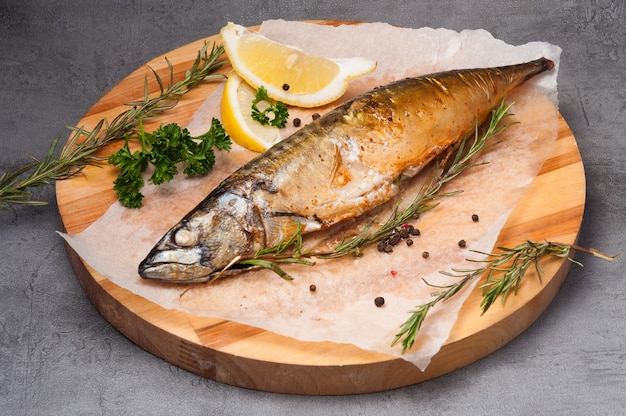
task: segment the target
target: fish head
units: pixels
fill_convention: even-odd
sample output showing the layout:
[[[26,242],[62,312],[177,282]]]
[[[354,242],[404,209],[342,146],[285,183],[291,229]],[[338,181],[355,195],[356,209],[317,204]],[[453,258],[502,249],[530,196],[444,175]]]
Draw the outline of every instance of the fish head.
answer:
[[[245,223],[241,221],[241,212],[234,198],[234,203],[223,205],[218,209],[196,209],[168,231],[152,249],[145,259],[140,264],[138,270],[141,277],[145,279],[169,282],[199,282],[211,280],[218,273],[231,264],[234,259],[251,251],[253,244],[251,233],[246,230]]]

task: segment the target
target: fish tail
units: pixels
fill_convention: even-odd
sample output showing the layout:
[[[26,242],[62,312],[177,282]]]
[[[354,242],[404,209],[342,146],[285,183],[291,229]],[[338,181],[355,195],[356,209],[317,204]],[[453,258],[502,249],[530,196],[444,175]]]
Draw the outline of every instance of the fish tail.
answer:
[[[523,66],[531,68],[523,79],[524,82],[528,80],[538,74],[547,71],[554,69],[554,62],[548,58],[542,57],[540,58],[529,62],[525,64],[511,65],[514,66]]]

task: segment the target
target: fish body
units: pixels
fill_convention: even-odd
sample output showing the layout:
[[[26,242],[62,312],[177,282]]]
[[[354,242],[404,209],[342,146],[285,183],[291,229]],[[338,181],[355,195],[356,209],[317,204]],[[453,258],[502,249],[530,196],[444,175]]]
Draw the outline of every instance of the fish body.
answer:
[[[543,58],[526,63],[502,67],[450,71],[400,80],[358,96],[312,122],[238,169],[215,188],[206,198],[165,234],[139,266],[139,275],[147,279],[184,282],[209,280],[240,256],[252,255],[260,248],[272,246],[290,237],[300,228],[302,233],[323,230],[341,221],[358,216],[391,199],[398,191],[398,179],[403,175],[414,175],[436,157],[474,131],[513,89],[535,75],[553,67],[552,61]]]

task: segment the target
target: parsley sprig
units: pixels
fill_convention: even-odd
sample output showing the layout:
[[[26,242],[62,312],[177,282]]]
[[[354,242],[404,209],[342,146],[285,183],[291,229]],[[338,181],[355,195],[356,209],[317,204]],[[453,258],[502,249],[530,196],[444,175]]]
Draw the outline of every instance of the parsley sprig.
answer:
[[[142,174],[150,164],[154,166],[154,171],[148,180],[156,185],[171,181],[178,172],[178,163],[186,164],[183,173],[187,175],[197,175],[207,173],[213,168],[215,161],[214,147],[219,150],[230,150],[231,143],[220,122],[214,118],[210,130],[201,136],[192,137],[187,129],[181,128],[178,124],[173,123],[160,127],[152,133],[145,132],[140,119],[138,138],[141,144],[141,150],[130,151],[128,137],[123,147],[117,152],[112,154],[108,159],[109,163],[119,167],[121,171],[114,183],[114,188],[122,205],[133,208],[141,207],[143,198],[141,190],[145,183]]]
[[[289,115],[287,106],[283,103],[279,101],[275,101],[270,98],[265,87],[261,86],[256,90],[255,98],[252,102],[252,112],[251,117],[256,121],[263,125],[271,125],[280,128],[285,128]],[[259,103],[263,103],[267,106],[264,110],[260,110],[258,106]],[[268,117],[271,112],[272,118]]]

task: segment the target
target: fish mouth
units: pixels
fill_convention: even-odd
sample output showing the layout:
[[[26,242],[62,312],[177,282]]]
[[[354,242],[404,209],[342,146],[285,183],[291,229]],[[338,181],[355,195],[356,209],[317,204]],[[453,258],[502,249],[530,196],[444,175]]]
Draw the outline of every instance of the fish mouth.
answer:
[[[201,263],[202,256],[200,250],[184,250],[179,249],[171,250],[157,250],[150,253],[138,266],[138,272],[141,278],[149,280],[168,282],[199,282],[206,281],[211,279],[211,274],[215,272],[214,268],[206,266]]]
[[[166,282],[178,282],[182,283],[195,282],[201,282],[211,280],[212,276],[215,272],[212,268],[196,264],[184,264],[168,262],[151,262],[150,259],[146,259],[138,266],[138,273],[142,279]]]

